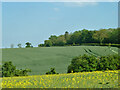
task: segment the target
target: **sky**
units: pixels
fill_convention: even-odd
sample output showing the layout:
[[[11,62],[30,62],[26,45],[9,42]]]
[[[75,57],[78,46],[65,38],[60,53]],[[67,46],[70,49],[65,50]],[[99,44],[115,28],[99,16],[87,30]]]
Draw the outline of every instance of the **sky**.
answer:
[[[2,48],[10,48],[11,44],[14,44],[15,49],[17,46],[17,44],[21,43],[23,48],[24,46],[25,48],[25,43],[28,42],[29,42],[35,47],[37,47],[39,43],[44,43],[44,40],[46,40],[52,35],[57,35],[57,36],[65,33],[65,31],[68,31],[69,33],[73,33],[72,32],[84,29],[93,30],[98,30],[104,28],[106,29],[111,28],[117,28],[118,26],[118,3],[116,2],[69,2],[3,2],[2,5]]]

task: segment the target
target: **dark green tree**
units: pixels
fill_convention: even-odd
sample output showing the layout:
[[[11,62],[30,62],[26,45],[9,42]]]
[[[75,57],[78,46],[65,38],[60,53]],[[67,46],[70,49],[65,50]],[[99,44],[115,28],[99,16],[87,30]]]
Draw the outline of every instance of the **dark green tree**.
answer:
[[[17,71],[16,66],[13,65],[11,61],[7,62],[5,62],[2,66],[2,77],[6,77],[19,76],[27,76],[28,74],[27,73],[32,71],[29,69],[21,70],[23,69],[18,70]]]
[[[71,44],[76,43],[74,44],[79,44],[80,40],[81,39],[79,39],[81,35],[81,31],[75,31],[71,36],[69,42]]]
[[[96,31],[96,32],[93,36],[93,38],[99,41],[101,46],[102,44],[104,39],[107,38],[108,38],[108,34],[106,29],[102,29],[98,31]]]
[[[58,74],[60,73],[56,73],[55,68],[51,68],[51,71],[46,72],[46,74]]]
[[[45,40],[44,43],[46,47],[48,47],[52,46],[52,44],[51,40]]]
[[[15,74],[16,66],[13,65],[11,61],[7,62],[5,62],[3,66],[2,64],[2,76],[8,77],[16,75]]]
[[[38,47],[44,47],[44,44],[39,44]]]
[[[55,46],[56,44],[57,38],[59,38],[55,35],[51,35],[49,38],[49,39],[52,43],[52,46]]]
[[[26,44],[26,48],[27,48],[31,47],[31,43],[27,42]]]
[[[65,37],[66,42],[67,41],[69,37],[69,32],[66,31],[64,35]]]
[[[64,35],[60,35],[57,39],[56,41],[56,45],[59,46],[64,46],[66,42]]]

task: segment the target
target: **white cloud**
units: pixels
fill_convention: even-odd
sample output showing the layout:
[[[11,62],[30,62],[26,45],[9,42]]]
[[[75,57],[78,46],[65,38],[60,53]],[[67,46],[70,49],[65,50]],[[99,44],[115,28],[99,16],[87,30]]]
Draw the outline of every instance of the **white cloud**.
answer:
[[[58,10],[59,12],[59,8],[53,8],[53,10],[57,12]]]

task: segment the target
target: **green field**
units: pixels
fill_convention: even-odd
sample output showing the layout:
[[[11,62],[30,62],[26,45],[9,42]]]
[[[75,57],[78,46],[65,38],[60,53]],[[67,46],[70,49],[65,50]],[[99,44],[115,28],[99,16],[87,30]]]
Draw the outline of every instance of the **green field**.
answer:
[[[56,71],[56,72],[61,73],[65,73],[67,72],[67,68],[71,61],[73,57],[85,54],[93,55],[98,56],[114,54],[118,53],[118,48],[114,47],[111,47],[111,49],[107,47],[99,46],[68,46],[64,47],[50,47],[28,48],[14,48],[2,49],[2,62],[8,61],[12,61],[15,66],[17,66],[18,69],[23,69],[28,68],[32,70],[33,71],[29,74],[32,75],[37,75],[44,74],[48,71],[49,71],[51,67],[55,67]]]

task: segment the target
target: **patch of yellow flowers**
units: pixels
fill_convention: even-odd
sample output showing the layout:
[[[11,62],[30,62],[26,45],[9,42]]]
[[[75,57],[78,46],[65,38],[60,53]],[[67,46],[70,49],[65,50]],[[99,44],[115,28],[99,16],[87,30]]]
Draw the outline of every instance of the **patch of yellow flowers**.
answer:
[[[109,71],[101,71],[85,72],[76,73],[64,74],[48,75],[37,75],[29,76],[13,77],[6,77],[2,78],[2,88],[117,88],[118,86],[118,74],[119,70],[113,70]]]

